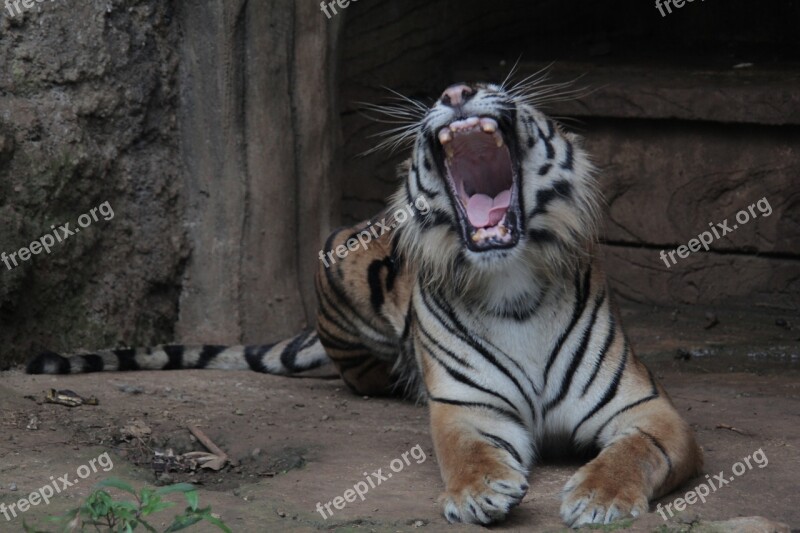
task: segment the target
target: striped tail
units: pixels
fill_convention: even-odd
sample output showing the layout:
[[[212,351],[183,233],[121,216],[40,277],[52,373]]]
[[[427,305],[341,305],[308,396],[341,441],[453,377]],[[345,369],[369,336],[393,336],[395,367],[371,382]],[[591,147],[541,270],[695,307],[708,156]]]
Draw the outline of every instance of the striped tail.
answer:
[[[307,330],[300,334],[277,343],[268,345],[236,346],[201,345],[197,346],[169,345],[141,348],[103,350],[66,356],[51,352],[43,352],[29,361],[26,368],[27,374],[71,374],[106,371],[201,369],[247,370],[278,375],[296,375],[331,364],[331,372],[335,371],[314,330]]]

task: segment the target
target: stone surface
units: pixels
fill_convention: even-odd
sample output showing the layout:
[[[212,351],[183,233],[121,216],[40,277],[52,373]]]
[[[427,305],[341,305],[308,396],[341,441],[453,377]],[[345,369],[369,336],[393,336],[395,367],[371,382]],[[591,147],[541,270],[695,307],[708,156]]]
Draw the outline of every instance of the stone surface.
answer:
[[[313,279],[320,244],[331,229],[331,215],[339,205],[330,191],[336,189],[336,174],[332,171],[337,137],[333,124],[332,50],[338,33],[338,20],[328,21],[312,6],[287,0],[264,3],[218,1],[211,2],[187,1],[180,13],[185,36],[182,46],[182,150],[186,168],[189,238],[194,251],[187,265],[177,335],[185,342],[262,343],[291,334],[314,320]]]
[[[79,216],[107,201],[115,216],[107,221],[104,217],[63,242],[10,270],[0,263],[0,367],[44,348],[59,350],[170,340],[173,336],[182,271],[188,250],[183,227],[177,117],[178,30],[171,3],[110,1],[100,3],[45,2],[11,19],[5,10],[0,18],[0,251],[10,255],[66,222],[75,230]]]

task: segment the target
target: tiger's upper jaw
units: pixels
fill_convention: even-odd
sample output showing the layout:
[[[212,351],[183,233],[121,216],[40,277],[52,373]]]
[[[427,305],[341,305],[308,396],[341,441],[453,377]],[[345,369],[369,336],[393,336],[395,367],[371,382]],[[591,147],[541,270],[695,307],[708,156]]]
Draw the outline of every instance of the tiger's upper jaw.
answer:
[[[454,85],[446,91],[428,126],[429,149],[433,155],[439,174],[445,181],[464,244],[472,253],[506,249],[516,247],[524,230],[522,226],[519,149],[515,132],[515,116],[508,105],[501,105],[484,98],[474,99],[480,88],[474,89],[465,85]]]

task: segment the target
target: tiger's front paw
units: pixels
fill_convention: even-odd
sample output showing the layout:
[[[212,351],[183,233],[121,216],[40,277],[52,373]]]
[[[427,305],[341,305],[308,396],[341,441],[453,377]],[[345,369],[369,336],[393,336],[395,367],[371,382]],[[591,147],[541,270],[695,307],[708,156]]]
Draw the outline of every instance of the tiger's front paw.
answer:
[[[451,523],[462,522],[470,523],[489,524],[503,519],[511,509],[520,503],[529,488],[525,476],[518,472],[509,468],[501,474],[476,476],[474,480],[461,484],[457,488],[449,489],[440,497],[446,519]]]
[[[561,517],[567,525],[575,528],[588,524],[605,524],[629,517],[636,517],[648,511],[648,499],[644,492],[642,483],[634,479],[627,479],[606,467],[601,463],[596,464],[593,462],[580,469],[567,483],[562,491]]]

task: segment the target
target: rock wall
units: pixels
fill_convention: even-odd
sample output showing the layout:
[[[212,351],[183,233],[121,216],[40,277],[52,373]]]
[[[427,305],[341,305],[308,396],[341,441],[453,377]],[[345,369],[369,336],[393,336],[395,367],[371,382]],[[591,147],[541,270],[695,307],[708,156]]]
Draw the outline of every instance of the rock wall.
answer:
[[[31,351],[163,341],[173,338],[184,266],[188,251],[184,225],[177,115],[179,34],[171,2],[114,0],[71,2],[34,3],[33,8],[12,17],[5,9],[0,17],[0,252],[10,255],[64,224],[82,231],[14,266],[0,263],[0,366],[24,359]],[[100,216],[84,229],[78,225],[79,217],[107,201],[114,218]]]

